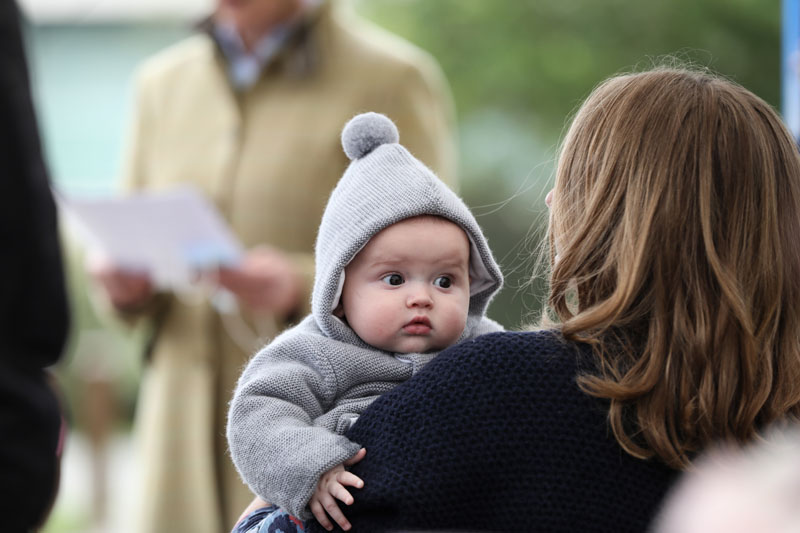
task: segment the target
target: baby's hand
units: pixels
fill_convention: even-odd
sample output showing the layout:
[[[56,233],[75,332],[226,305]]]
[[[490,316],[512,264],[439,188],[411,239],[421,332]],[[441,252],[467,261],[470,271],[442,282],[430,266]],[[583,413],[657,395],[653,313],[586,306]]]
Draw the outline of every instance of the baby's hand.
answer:
[[[314,516],[320,524],[328,531],[332,530],[333,526],[328,518],[328,514],[345,531],[349,530],[351,525],[338,506],[336,498],[348,505],[352,504],[354,499],[345,486],[350,486],[358,488],[362,488],[364,484],[362,480],[353,474],[345,470],[344,467],[352,465],[360,461],[366,455],[366,451],[363,447],[354,456],[343,463],[334,467],[322,475],[310,500],[309,505]]]

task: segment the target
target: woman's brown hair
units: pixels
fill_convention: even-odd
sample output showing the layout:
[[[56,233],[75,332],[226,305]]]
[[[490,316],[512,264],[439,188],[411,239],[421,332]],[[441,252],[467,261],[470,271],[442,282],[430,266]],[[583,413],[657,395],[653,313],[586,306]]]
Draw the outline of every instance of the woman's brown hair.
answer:
[[[561,147],[549,227],[552,273],[548,305],[566,338],[592,344],[598,361],[598,372],[578,377],[583,391],[610,401],[609,420],[617,439],[628,452],[637,457],[657,456],[672,466],[685,467],[695,452],[718,440],[742,442],[752,439],[761,427],[787,416],[800,417],[800,159],[793,139],[769,105],[741,86],[702,72],[666,68],[612,78],[596,88],[578,112]]]

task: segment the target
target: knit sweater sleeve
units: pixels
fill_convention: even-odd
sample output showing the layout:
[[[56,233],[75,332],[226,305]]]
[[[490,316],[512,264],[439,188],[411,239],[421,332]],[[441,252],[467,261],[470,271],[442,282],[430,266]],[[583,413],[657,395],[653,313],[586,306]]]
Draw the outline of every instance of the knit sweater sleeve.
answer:
[[[300,518],[307,519],[311,516],[306,507],[321,475],[334,466],[353,456],[359,449],[358,445],[326,428],[314,425],[314,420],[328,409],[336,393],[336,377],[325,357],[325,341],[307,320],[295,328],[283,334],[253,357],[241,377],[230,406],[227,435],[232,459],[242,478],[255,493]]]

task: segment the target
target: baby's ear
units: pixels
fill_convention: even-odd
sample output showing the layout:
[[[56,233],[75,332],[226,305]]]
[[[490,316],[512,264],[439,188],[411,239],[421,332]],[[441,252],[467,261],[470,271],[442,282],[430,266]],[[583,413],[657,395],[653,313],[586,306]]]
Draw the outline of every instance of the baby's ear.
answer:
[[[344,312],[343,305],[340,298],[340,301],[336,307],[333,311],[332,314],[338,318],[343,319],[344,317]]]

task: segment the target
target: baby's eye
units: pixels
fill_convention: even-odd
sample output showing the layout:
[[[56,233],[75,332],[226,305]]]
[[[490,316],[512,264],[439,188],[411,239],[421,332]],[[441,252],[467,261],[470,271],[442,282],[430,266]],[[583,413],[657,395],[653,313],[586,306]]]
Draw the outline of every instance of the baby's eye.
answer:
[[[382,280],[386,283],[393,286],[397,286],[403,284],[404,280],[400,274],[390,274],[383,277]]]
[[[452,279],[448,276],[438,276],[434,281],[434,285],[441,288],[447,288],[451,287],[452,283]]]

